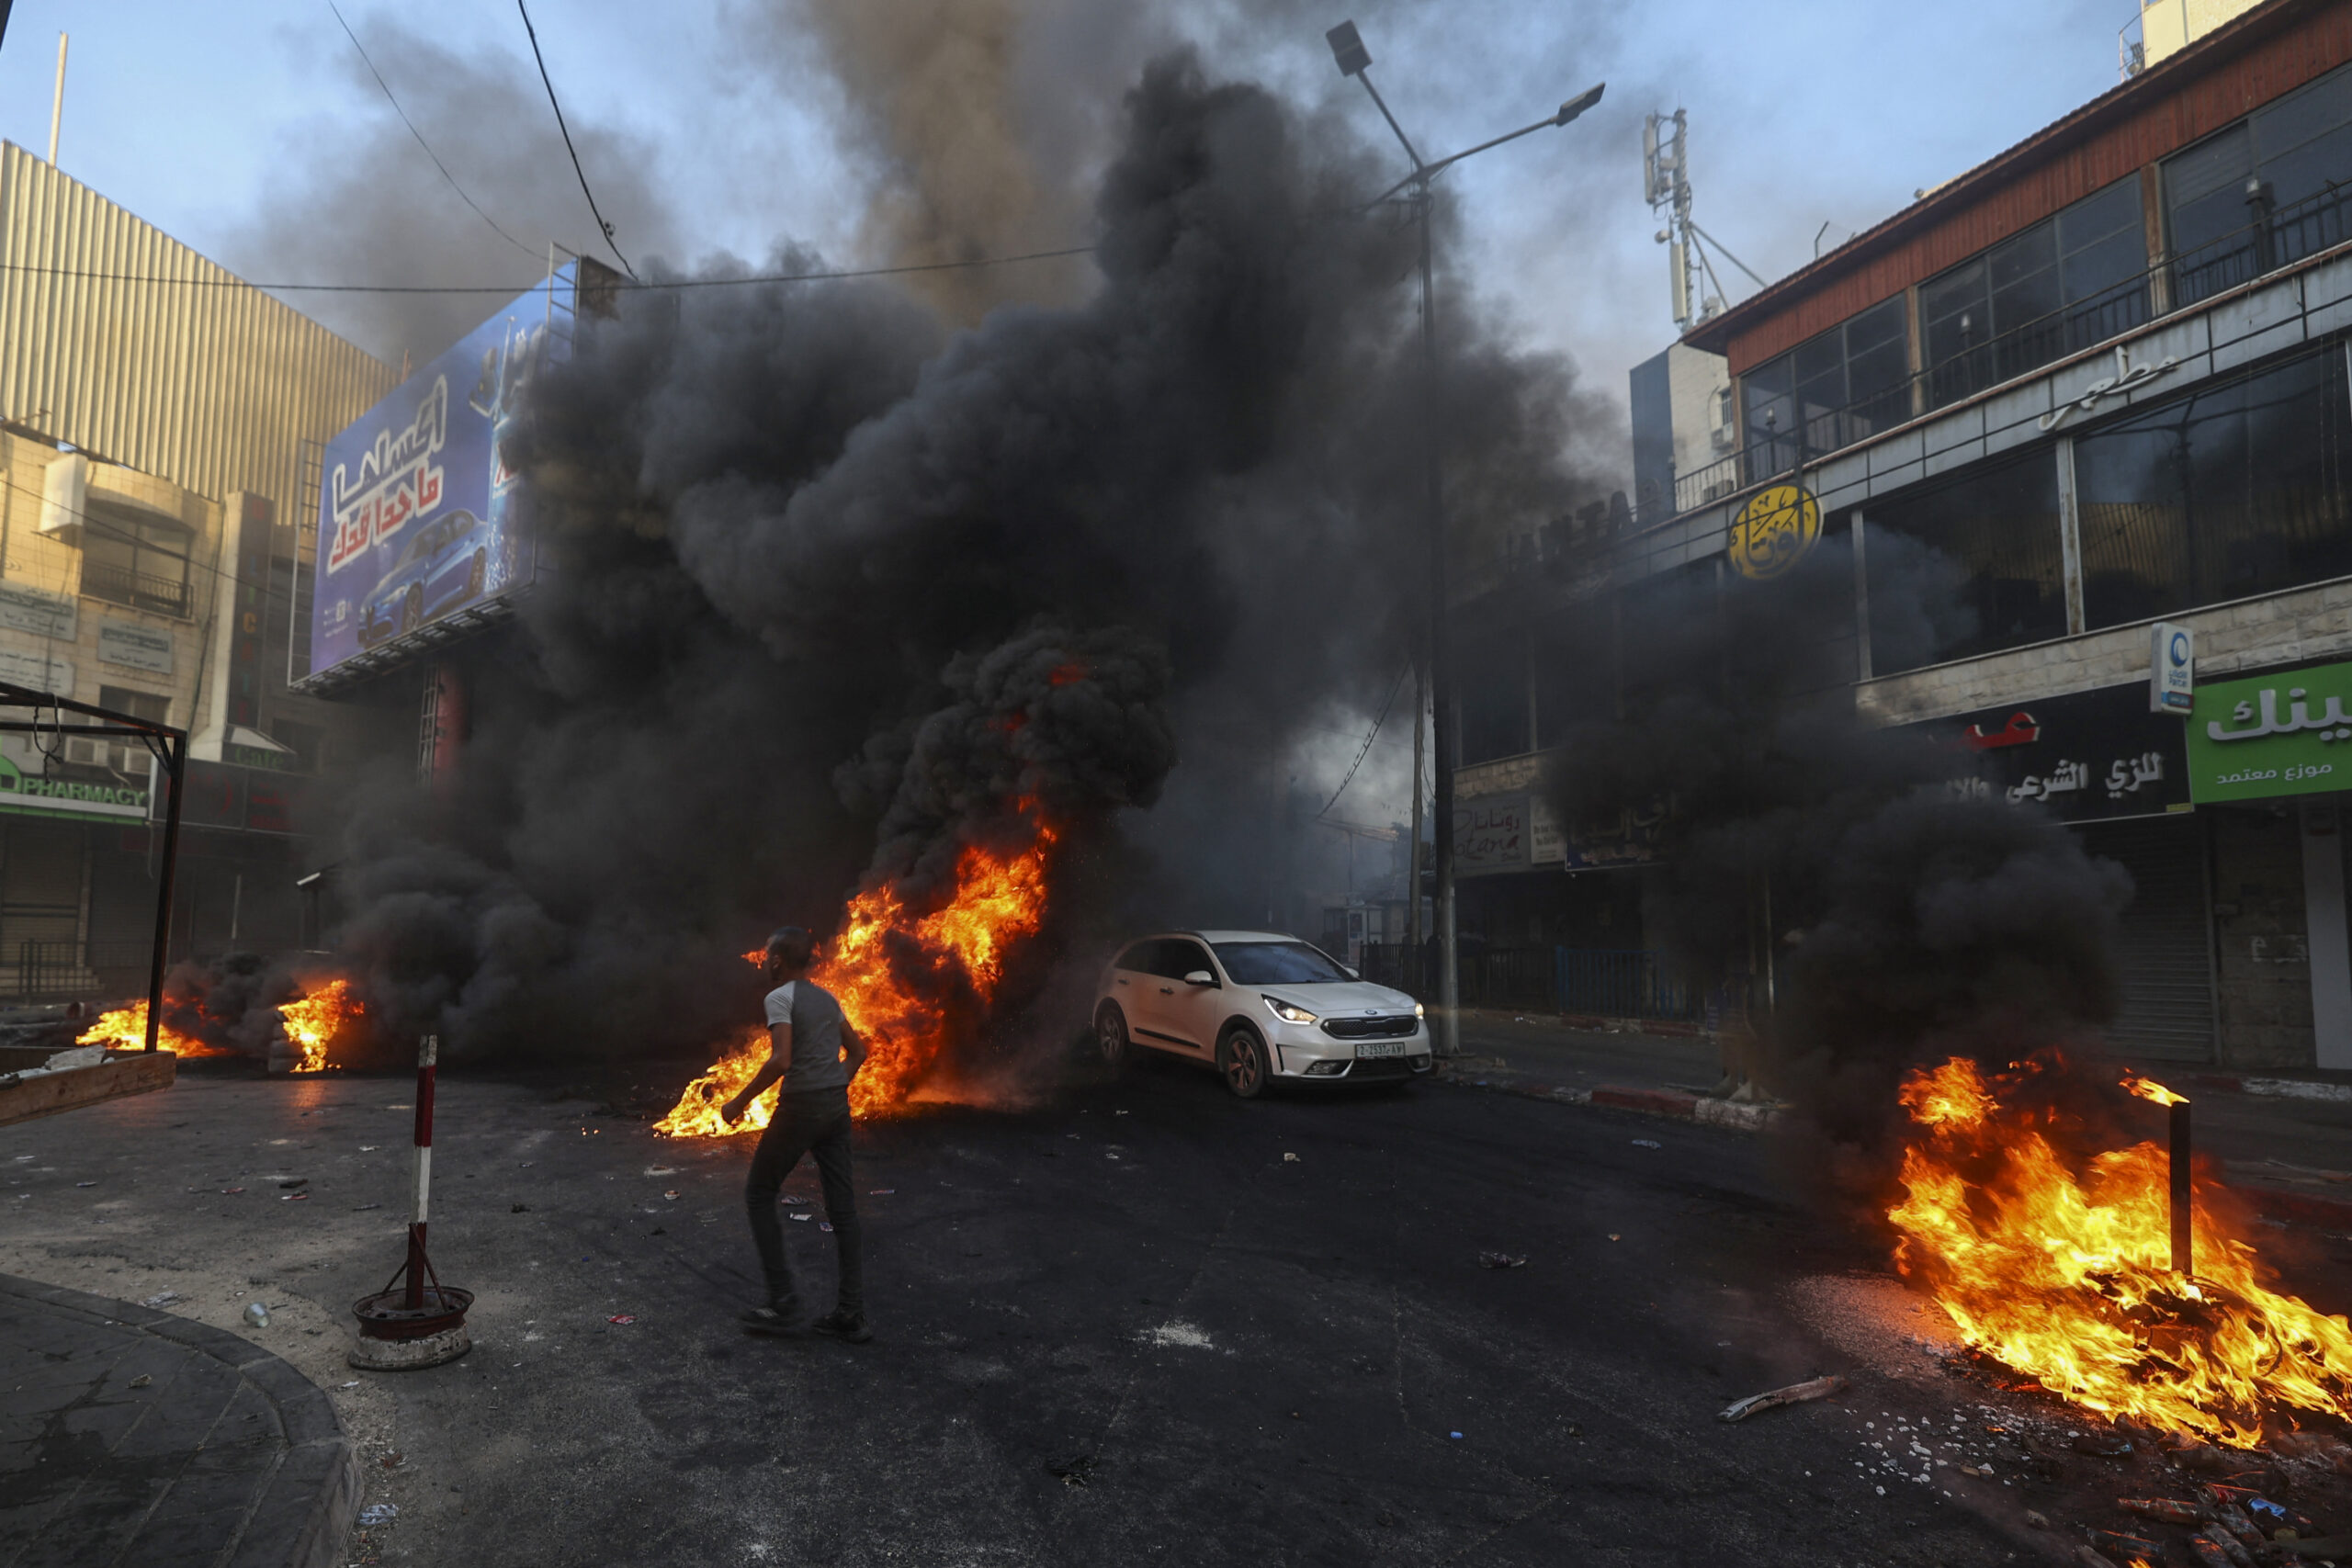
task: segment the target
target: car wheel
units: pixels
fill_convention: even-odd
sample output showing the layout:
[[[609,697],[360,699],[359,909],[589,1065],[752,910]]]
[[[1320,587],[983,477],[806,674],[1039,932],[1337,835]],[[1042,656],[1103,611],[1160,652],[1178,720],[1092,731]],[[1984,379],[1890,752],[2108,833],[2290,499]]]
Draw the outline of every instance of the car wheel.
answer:
[[[403,633],[414,630],[422,619],[423,597],[421,587],[412,586],[404,599],[401,617],[401,629]]]
[[[467,582],[466,596],[469,598],[481,595],[486,581],[487,567],[486,551],[478,548],[473,556]]]
[[[1104,1003],[1098,1016],[1095,1035],[1096,1048],[1102,1065],[1115,1074],[1125,1067],[1129,1055],[1130,1041],[1122,1012],[1114,1003]]]
[[[1217,1070],[1233,1095],[1245,1100],[1255,1098],[1262,1092],[1268,1078],[1266,1045],[1255,1031],[1244,1025],[1236,1025],[1220,1036],[1216,1053]]]

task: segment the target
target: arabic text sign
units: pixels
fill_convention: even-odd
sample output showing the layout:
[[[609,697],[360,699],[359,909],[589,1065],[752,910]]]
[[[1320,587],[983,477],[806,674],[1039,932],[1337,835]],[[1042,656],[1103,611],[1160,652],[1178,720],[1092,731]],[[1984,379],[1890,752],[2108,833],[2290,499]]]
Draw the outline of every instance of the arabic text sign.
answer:
[[[2187,728],[2192,793],[2199,802],[2241,800],[2322,793],[2352,787],[2352,662],[2205,685],[2197,690]]]
[[[1738,574],[1754,581],[1769,581],[1792,569],[1811,549],[1821,535],[1821,517],[1816,499],[1801,486],[1780,484],[1758,491],[1744,506],[1733,525],[1726,554]]]
[[[2188,763],[2179,719],[2148,712],[2143,688],[2135,684],[2009,705],[1918,726],[1947,761],[1946,787],[1955,796],[2045,807],[2065,821],[2088,821],[2162,814],[2188,808]]]
[[[1453,808],[1453,863],[1457,875],[1527,869],[1531,863],[1532,842],[1528,795],[1515,795],[1457,801]]]

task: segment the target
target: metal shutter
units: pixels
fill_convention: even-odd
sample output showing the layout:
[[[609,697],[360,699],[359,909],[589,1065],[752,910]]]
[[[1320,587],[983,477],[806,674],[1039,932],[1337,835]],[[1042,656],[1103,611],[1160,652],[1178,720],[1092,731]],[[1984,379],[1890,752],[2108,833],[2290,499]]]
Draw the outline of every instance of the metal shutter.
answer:
[[[2202,820],[2187,813],[2176,816],[2085,826],[2081,832],[2087,852],[2120,863],[2132,876],[2137,894],[2120,916],[2119,954],[2122,995],[2120,1012],[2107,1032],[2109,1044],[2121,1054],[2155,1060],[2209,1063],[2213,1059],[2216,1012],[2212,978],[2212,955]]]

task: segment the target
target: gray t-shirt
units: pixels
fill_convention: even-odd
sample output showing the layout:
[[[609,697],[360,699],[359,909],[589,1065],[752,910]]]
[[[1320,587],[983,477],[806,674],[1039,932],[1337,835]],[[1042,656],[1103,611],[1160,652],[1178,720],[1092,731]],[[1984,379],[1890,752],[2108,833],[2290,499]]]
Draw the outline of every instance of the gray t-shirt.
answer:
[[[790,1027],[791,1053],[783,1085],[784,1094],[846,1088],[850,1080],[848,1067],[842,1058],[845,1018],[837,1000],[827,991],[806,979],[786,983],[765,996],[765,1019],[770,1025],[784,1023]]]

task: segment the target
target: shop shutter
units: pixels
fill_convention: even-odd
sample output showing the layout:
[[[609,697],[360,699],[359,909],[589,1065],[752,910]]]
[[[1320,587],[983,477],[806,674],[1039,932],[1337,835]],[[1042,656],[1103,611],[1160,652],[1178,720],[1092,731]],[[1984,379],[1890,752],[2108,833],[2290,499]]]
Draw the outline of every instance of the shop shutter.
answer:
[[[2211,941],[2202,823],[2193,813],[2086,827],[2081,830],[2087,852],[2120,863],[2132,876],[2137,894],[2120,916],[2119,953],[2122,996],[2120,1012],[2108,1032],[2109,1043],[2120,1054],[2145,1059],[2204,1063],[2213,1060],[2216,1009],[2213,992]]]

